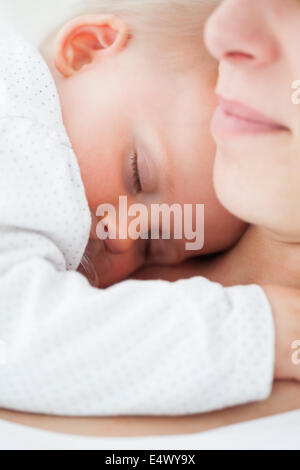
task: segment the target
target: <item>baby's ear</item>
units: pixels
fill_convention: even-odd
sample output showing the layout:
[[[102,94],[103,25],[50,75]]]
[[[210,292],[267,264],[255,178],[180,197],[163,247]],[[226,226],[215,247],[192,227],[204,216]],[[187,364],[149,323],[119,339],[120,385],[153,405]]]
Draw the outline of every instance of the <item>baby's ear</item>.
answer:
[[[109,15],[87,15],[73,19],[64,25],[58,34],[56,41],[56,45],[54,55],[54,63],[59,72],[63,75],[68,78],[88,64],[91,64],[102,56],[116,53],[124,48],[129,38],[129,32],[127,24],[119,18]]]

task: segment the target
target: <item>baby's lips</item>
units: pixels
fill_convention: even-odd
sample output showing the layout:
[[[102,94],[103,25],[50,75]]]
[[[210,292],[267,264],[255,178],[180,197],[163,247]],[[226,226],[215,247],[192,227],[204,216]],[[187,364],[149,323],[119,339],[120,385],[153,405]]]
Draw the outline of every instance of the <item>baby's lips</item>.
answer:
[[[160,239],[154,239],[151,241],[151,245],[149,254],[153,259],[161,257],[164,253],[164,240]]]

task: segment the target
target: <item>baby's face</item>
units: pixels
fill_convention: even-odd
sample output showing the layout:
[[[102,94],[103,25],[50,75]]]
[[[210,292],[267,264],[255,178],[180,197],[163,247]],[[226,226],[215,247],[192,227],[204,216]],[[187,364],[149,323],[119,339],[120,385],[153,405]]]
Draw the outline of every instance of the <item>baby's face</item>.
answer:
[[[96,226],[100,219],[95,213],[101,204],[110,204],[114,206],[119,217],[119,195],[126,196],[128,206],[137,203],[143,204],[151,213],[151,204],[205,204],[205,235],[204,246],[201,250],[186,251],[186,238],[178,240],[171,236],[171,240],[132,240],[129,235],[126,239],[107,240],[104,244],[99,241],[99,251],[97,265],[102,273],[101,285],[106,286],[124,278],[145,263],[175,264],[191,256],[215,252],[229,247],[242,233],[244,225],[228,213],[219,203],[214,192],[212,175],[215,147],[209,132],[209,123],[215,105],[214,90],[218,66],[208,57],[200,40],[198,61],[189,60],[187,51],[175,66],[163,60],[159,50],[156,54],[134,44],[129,45],[116,54],[108,54],[80,71],[67,78],[55,76],[62,103],[64,122],[78,160],[87,197],[93,218],[92,237],[97,244]],[[119,226],[118,219],[107,226],[108,234],[113,232],[113,224],[117,223],[116,232],[125,228]],[[151,221],[147,222],[148,230],[160,231],[162,226],[151,227]],[[128,226],[129,219],[122,213],[122,222]]]

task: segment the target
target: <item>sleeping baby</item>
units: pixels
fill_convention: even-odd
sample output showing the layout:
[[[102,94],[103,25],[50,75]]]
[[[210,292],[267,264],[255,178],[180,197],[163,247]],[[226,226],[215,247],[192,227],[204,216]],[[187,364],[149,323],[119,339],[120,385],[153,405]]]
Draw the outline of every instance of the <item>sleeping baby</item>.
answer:
[[[212,175],[214,148],[208,124],[214,104],[213,92],[217,70],[215,62],[207,56],[203,43],[203,23],[215,2],[192,0],[97,0],[86,2],[75,16],[71,6],[64,21],[59,21],[37,48],[11,28],[2,27],[0,35],[0,81],[1,85],[0,162],[0,339],[6,346],[7,362],[0,368],[0,407],[25,411],[66,415],[175,415],[201,412],[267,398],[271,391],[275,365],[278,360],[273,307],[278,315],[293,307],[284,289],[268,288],[268,295],[259,285],[224,287],[199,276],[175,282],[126,280],[134,271],[148,263],[176,264],[191,256],[209,254],[227,249],[239,239],[245,228],[244,223],[230,215],[219,203],[213,190]],[[119,196],[126,196],[129,205],[136,203],[148,209],[154,204],[178,205],[205,204],[204,246],[193,251],[186,250],[187,235],[177,239],[171,231],[169,239],[130,237],[122,225],[129,222],[123,216],[110,220],[97,210],[103,204],[114,208],[119,216]],[[162,232],[161,222],[152,227],[145,214],[143,235]],[[97,288],[86,280],[92,272],[98,277]],[[28,2],[29,16],[33,15],[33,2]],[[104,236],[99,237],[99,222]]]

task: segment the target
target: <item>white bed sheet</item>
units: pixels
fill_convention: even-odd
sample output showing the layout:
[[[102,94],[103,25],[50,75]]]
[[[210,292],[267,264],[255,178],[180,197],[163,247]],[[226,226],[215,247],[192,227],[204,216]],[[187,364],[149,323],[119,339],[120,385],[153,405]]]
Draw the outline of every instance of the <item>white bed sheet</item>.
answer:
[[[124,450],[128,449],[133,450],[200,450],[204,449],[211,450],[217,449],[244,450],[265,449],[270,450],[277,449],[300,450],[300,410],[295,411],[234,425],[223,427],[216,430],[186,435],[154,437],[122,438],[94,438],[68,435],[38,430],[29,427],[0,420],[0,449],[13,450],[62,450],[70,450],[74,449],[87,450]]]

